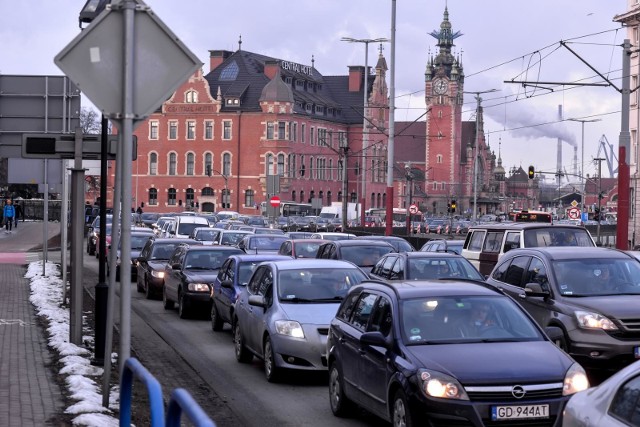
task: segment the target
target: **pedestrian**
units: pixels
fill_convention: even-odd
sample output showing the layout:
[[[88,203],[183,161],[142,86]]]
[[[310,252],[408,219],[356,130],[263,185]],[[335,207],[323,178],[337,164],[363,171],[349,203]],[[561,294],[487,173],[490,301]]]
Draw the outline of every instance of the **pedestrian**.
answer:
[[[141,207],[138,207],[136,213],[139,215],[143,213],[143,211]]]
[[[12,199],[7,199],[3,211],[3,216],[5,223],[6,233],[11,233],[14,220],[15,216],[15,209],[12,203]]]
[[[14,206],[15,210],[15,227],[17,228],[19,219],[22,219],[22,222],[24,222],[24,212],[22,206],[19,202],[16,202]]]

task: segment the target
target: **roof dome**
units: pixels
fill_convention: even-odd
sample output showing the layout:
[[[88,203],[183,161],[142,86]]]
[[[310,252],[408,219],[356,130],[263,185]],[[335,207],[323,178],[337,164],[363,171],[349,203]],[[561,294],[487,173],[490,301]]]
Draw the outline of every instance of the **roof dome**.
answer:
[[[283,102],[294,103],[294,97],[291,88],[282,79],[280,73],[280,69],[279,66],[273,79],[264,86],[259,101],[274,102]]]

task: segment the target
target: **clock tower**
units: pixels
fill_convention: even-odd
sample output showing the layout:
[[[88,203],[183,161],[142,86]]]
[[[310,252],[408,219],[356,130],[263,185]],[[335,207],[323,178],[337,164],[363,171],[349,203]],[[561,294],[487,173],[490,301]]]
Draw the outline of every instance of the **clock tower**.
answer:
[[[435,214],[446,213],[448,201],[462,199],[465,170],[462,166],[461,156],[462,152],[461,141],[462,115],[464,75],[461,61],[452,54],[455,39],[463,34],[452,31],[448,10],[445,6],[444,17],[439,29],[430,33],[437,41],[438,52],[435,57],[430,56],[425,71],[426,129],[426,177],[425,190],[429,196],[427,203],[430,212]]]

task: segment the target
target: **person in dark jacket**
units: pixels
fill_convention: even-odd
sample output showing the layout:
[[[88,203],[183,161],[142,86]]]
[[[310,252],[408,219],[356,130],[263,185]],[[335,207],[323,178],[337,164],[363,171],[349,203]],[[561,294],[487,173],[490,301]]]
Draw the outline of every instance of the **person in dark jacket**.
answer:
[[[19,219],[22,219],[22,222],[24,222],[24,212],[22,206],[19,202],[14,203],[15,215],[15,226],[17,229]]]

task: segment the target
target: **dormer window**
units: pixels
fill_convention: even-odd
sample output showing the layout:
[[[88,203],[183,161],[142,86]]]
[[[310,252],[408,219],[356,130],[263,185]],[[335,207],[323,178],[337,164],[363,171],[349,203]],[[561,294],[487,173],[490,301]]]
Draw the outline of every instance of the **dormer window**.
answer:
[[[324,107],[319,105],[316,105],[315,109],[315,113],[318,114],[324,114]]]
[[[198,92],[197,92],[193,90],[190,90],[186,92],[185,97],[185,102],[188,103],[197,103],[198,101]]]
[[[296,80],[296,88],[298,88],[303,89],[304,87],[304,81],[302,80]]]
[[[312,82],[308,82],[307,85],[307,90],[309,91],[313,91],[314,89],[314,83]]]
[[[327,114],[329,115],[333,115],[334,113],[334,109],[332,108],[328,108]]]
[[[284,78],[286,84],[291,85],[292,83],[292,77],[287,76],[286,78],[285,76],[285,80]]]
[[[227,98],[226,101],[226,105],[229,106],[239,106],[239,99],[237,98]]]
[[[305,107],[305,109],[307,113],[311,113],[312,111],[312,105],[309,103],[307,103]]]

